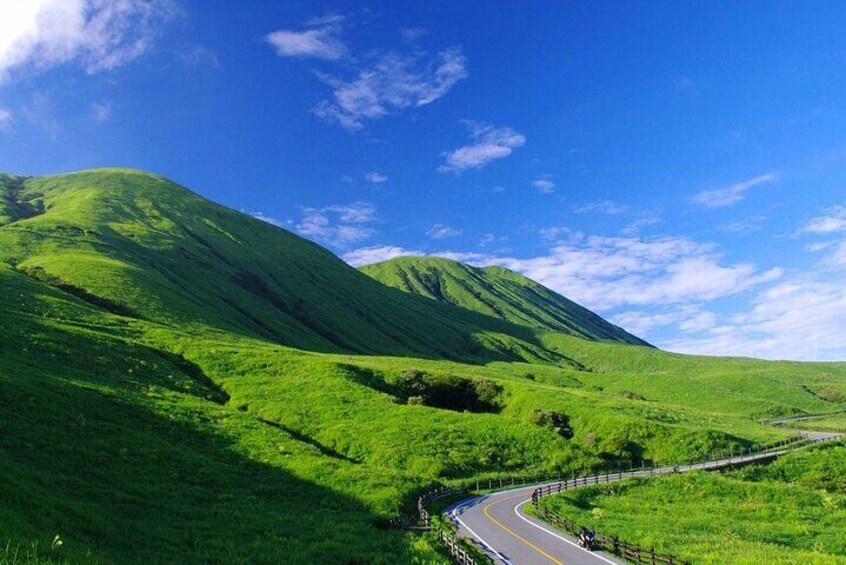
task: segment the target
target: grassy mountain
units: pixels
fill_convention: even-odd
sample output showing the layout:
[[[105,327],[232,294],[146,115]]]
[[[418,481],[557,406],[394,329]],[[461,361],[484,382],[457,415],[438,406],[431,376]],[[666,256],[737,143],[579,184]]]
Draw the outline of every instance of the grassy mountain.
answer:
[[[40,178],[0,177],[0,510],[0,562],[203,563],[447,563],[430,542],[385,526],[424,489],[440,484],[484,478],[605,468],[633,460],[680,461],[723,447],[740,447],[790,434],[758,423],[762,417],[836,409],[846,390],[846,365],[789,363],[683,356],[619,342],[590,340],[513,323],[391,288],[349,267],[317,245],[206,200],[153,174],[124,170],[103,170]]]
[[[390,289],[355,270],[318,245],[246,215],[221,207],[159,176],[135,170],[105,169],[39,178],[0,177],[0,259],[34,277],[73,292],[112,311],[152,321],[218,328],[313,351],[397,354],[470,359],[541,359],[555,362],[557,356],[541,349],[533,333],[513,324],[444,306]]]
[[[583,307],[531,280],[504,267],[494,266],[479,268],[448,259],[429,257],[400,257],[363,267],[362,271],[386,285],[518,324],[590,339],[618,341],[640,345],[648,344]]]

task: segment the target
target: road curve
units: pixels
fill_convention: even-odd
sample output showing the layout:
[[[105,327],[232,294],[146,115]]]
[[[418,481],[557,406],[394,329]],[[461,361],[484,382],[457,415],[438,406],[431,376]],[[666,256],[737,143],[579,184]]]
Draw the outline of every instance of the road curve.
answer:
[[[498,565],[600,565],[605,564],[624,565],[624,561],[603,552],[589,552],[578,546],[575,538],[555,529],[547,523],[527,515],[524,506],[530,505],[532,492],[540,486],[557,489],[558,482],[512,489],[462,500],[448,507],[444,512],[456,526],[460,535],[469,539]],[[642,478],[671,473],[698,470],[711,470],[771,459],[801,448],[787,448],[688,465],[672,466],[621,473],[606,474],[577,479],[576,484],[570,483],[569,488],[577,488],[586,484],[613,482],[630,478]],[[806,433],[804,437],[819,442],[840,438],[838,434],[815,434]]]

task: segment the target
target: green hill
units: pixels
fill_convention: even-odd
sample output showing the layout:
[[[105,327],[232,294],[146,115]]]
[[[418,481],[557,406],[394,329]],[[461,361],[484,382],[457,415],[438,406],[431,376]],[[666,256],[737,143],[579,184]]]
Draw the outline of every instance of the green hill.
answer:
[[[425,488],[479,479],[585,471],[642,461],[679,462],[722,448],[739,448],[792,433],[759,424],[763,417],[835,410],[846,394],[846,364],[783,363],[677,355],[620,341],[592,340],[507,321],[389,287],[352,268],[312,242],[210,202],[158,176],[136,171],[110,169],[39,178],[0,176],[0,538],[0,563],[40,562],[103,563],[447,563],[430,538],[415,537],[389,525]]]
[[[40,280],[70,290],[109,310],[151,321],[218,328],[312,351],[395,354],[470,359],[538,359],[554,361],[559,357],[539,347],[535,334],[521,327],[467,311],[457,310],[390,289],[361,274],[318,245],[276,227],[208,201],[182,187],[153,174],[125,169],[105,169],[39,178],[0,177],[0,260]]]
[[[590,339],[618,341],[639,345],[649,344],[605,320],[596,314],[547,288],[521,275],[503,267],[495,266],[477,268],[449,259],[430,257],[399,257],[387,261],[365,266],[361,270],[384,284],[406,291],[518,324]]]

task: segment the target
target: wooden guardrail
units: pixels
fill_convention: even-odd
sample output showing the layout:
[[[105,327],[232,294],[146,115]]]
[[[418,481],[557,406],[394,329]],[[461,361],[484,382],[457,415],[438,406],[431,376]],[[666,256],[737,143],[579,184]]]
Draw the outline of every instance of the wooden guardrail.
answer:
[[[441,526],[437,530],[438,540],[459,565],[491,565],[494,563],[486,556],[476,558],[463,546],[455,532]],[[438,500],[455,494],[460,491],[447,487],[442,487],[428,492],[418,498],[418,508],[419,524],[416,529],[433,530],[430,512],[426,509],[426,505]]]
[[[456,535],[447,532],[443,529],[439,531],[439,539],[456,562],[462,565],[481,565],[481,562],[469,554],[461,545]],[[486,558],[485,565],[494,563]]]
[[[612,536],[596,533],[595,538],[595,545],[604,549],[609,552],[639,564],[645,564],[654,565],[658,564],[675,565],[690,565],[688,562],[674,556],[657,552],[652,548],[646,548]],[[545,508],[536,506],[539,517],[561,530],[577,537],[580,528],[573,522],[561,517]]]
[[[800,422],[812,419],[822,418],[835,415],[846,414],[846,409],[836,410],[836,411],[816,413],[801,414],[785,417],[767,420],[763,420],[761,424],[777,427],[794,422]]]

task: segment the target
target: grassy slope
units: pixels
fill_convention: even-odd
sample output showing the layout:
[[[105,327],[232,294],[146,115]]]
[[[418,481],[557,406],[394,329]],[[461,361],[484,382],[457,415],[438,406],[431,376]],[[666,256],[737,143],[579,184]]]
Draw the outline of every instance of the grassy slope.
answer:
[[[48,545],[57,533],[64,539],[63,555],[82,560],[88,550],[99,561],[173,562],[199,555],[208,562],[256,560],[306,562],[318,558],[387,563],[437,560],[425,544],[378,525],[433,482],[501,475],[595,468],[636,457],[670,462],[726,445],[768,440],[784,432],[758,425],[757,416],[830,410],[833,405],[814,394],[814,386],[846,387],[845,367],[675,356],[649,348],[592,342],[552,333],[535,333],[383,287],[297,237],[203,201],[157,178],[138,173],[104,172],[20,182],[0,228],[0,285],[5,297],[0,312],[0,543]],[[408,368],[496,381],[505,388],[500,413],[476,414],[402,404],[385,392],[384,384]],[[269,276],[275,294],[300,292],[334,331],[383,352],[380,356],[346,351],[231,281],[231,275],[244,270]],[[136,312],[135,317],[117,316],[19,272],[3,261],[21,268],[33,264]],[[568,440],[530,421],[536,409],[557,410],[569,416],[576,436]],[[368,322],[345,327],[340,322],[357,319],[349,304],[369,304]],[[448,356],[488,355],[487,361],[468,364],[437,357]],[[433,325],[418,326],[418,315],[450,334],[429,340]],[[306,280],[337,273],[339,279],[316,288]],[[339,310],[337,327],[320,313],[329,307]],[[556,363],[505,362],[517,352],[525,358]],[[734,391],[713,396],[707,389],[722,383]],[[342,524],[338,535],[325,535],[334,524]],[[293,349],[278,342],[297,344],[310,351]],[[412,321],[391,329],[396,318]]]
[[[385,287],[358,272],[318,245],[243,214],[218,206],[160,177],[137,170],[105,169],[25,180],[12,185],[14,179],[0,178],[0,202],[9,203],[0,213],[0,260],[24,268],[41,267],[45,272],[137,313],[137,317],[182,326],[203,325],[315,351],[347,351],[474,359],[483,358],[555,360],[554,356],[534,345],[536,338],[529,330],[469,312],[453,309]]]
[[[642,345],[646,343],[581,306],[529,279],[505,268],[496,266],[479,268],[448,259],[429,257],[400,257],[363,267],[362,271],[383,283],[406,292],[423,296],[519,324],[591,339],[610,340]]]
[[[793,564],[797,563],[836,564],[846,563],[846,535],[842,526],[846,516],[846,449],[843,445],[797,452],[768,465],[754,466],[726,473],[694,473],[578,490],[542,500],[546,505],[580,524],[591,525],[602,531],[676,555],[697,564]]]

